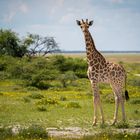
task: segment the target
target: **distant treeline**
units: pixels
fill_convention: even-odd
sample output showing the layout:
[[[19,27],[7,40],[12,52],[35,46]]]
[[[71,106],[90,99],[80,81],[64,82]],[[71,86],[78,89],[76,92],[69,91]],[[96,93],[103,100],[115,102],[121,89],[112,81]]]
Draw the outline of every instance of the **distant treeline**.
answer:
[[[140,51],[99,51],[102,53],[140,53]],[[61,51],[58,53],[85,53],[87,51]]]

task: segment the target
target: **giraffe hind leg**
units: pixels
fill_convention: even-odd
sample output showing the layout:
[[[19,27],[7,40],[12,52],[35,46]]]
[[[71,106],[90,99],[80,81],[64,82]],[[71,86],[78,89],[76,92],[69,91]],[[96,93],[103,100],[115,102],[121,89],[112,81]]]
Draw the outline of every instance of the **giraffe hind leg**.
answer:
[[[119,97],[115,92],[115,109],[113,121],[112,125],[116,125],[114,124],[117,122],[118,112],[119,105],[120,99],[119,101]]]
[[[117,121],[118,113],[119,103],[121,105],[122,115],[122,119],[124,122],[126,118],[125,113],[124,103],[124,99],[122,94],[122,90],[115,90],[115,110],[114,117],[113,126]]]
[[[111,84],[112,89],[114,93],[115,99],[115,109],[113,121],[112,125],[115,125],[117,121],[118,113],[119,106],[120,102],[120,98],[118,89],[117,88],[114,84]]]

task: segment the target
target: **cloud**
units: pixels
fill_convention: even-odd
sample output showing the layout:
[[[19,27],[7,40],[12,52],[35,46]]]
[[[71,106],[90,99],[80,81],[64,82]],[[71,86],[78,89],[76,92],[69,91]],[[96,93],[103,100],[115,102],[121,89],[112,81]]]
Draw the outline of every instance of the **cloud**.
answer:
[[[67,23],[71,23],[71,21],[73,21],[75,16],[74,15],[73,13],[69,13],[66,15],[62,16],[62,17],[59,21],[59,23],[63,24]]]
[[[34,1],[34,0],[27,1],[19,0],[8,0],[4,4],[0,1],[1,12],[0,19],[4,14],[5,21],[2,27],[9,26],[21,34],[26,34],[26,32],[36,33],[45,36],[47,35],[56,37],[56,40],[61,44],[61,48],[67,50],[79,50],[84,49],[84,44],[83,35],[80,30],[77,26],[75,20],[78,19],[84,19],[88,18],[90,20],[94,20],[93,27],[90,28],[91,33],[93,36],[98,47],[98,49],[107,50],[111,49],[115,50],[119,50],[126,49],[130,50],[132,46],[138,50],[140,45],[138,37],[140,36],[140,27],[139,29],[140,21],[140,11],[138,6],[139,4],[139,0],[131,1],[133,0],[100,0],[102,1],[94,0],[38,0]],[[11,24],[6,24],[9,22]]]
[[[4,15],[4,19],[2,19],[6,22],[11,22],[15,16],[19,13],[21,13],[26,14],[29,10],[28,5],[27,4],[22,2],[17,2],[19,3],[13,3],[15,4],[11,3],[7,6],[9,6],[7,14]]]
[[[59,9],[60,11],[60,9],[63,5],[64,4],[64,0],[54,0],[51,2],[53,2],[51,6],[50,14],[51,12],[51,14],[55,14]],[[54,5],[54,3],[55,3],[55,4]]]
[[[23,3],[19,6],[19,11],[21,11],[23,13],[27,13],[29,9],[28,8],[27,4]]]
[[[94,7],[91,6],[91,1],[89,0],[82,0],[82,3],[80,0],[74,1],[76,0],[70,0],[72,1],[67,1],[64,3],[62,8],[61,9],[61,13],[59,19],[59,23],[62,24],[67,24],[69,25],[76,22],[73,22],[77,19],[82,19],[82,18],[84,19],[89,18],[89,19],[93,18],[93,12]]]
[[[8,14],[4,15],[4,21],[6,22],[10,22],[16,14],[16,12],[14,11],[9,12]]]
[[[114,4],[120,4],[124,2],[124,0],[106,0]]]

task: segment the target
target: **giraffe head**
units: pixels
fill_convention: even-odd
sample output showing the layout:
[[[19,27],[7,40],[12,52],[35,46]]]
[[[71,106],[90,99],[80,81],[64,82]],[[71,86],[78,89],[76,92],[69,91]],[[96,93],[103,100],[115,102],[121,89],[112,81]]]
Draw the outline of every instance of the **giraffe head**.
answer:
[[[88,31],[89,25],[90,27],[93,23],[93,21],[89,21],[89,23],[87,18],[85,22],[83,19],[81,21],[77,20],[76,21],[77,23],[81,28],[84,33],[87,29]]]

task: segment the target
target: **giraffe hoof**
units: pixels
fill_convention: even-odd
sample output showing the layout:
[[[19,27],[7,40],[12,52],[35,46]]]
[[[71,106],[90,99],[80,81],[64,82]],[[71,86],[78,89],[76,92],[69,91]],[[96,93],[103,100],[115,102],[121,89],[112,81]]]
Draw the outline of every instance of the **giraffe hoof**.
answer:
[[[92,126],[96,126],[96,122],[93,122]]]
[[[116,121],[115,121],[110,125],[113,126],[116,124]]]
[[[103,119],[101,124],[103,124],[104,126],[105,122]]]

